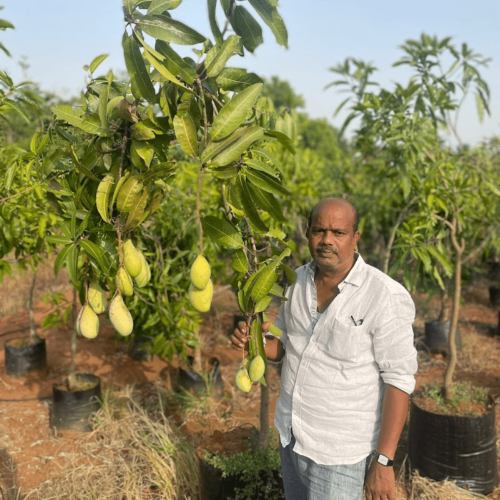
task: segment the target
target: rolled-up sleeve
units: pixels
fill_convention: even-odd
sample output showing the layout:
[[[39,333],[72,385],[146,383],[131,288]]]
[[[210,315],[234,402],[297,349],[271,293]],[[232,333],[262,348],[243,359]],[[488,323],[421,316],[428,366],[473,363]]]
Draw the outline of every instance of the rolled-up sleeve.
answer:
[[[286,324],[285,317],[285,304],[282,304],[280,307],[277,317],[276,317],[274,322],[275,326],[281,329],[283,333],[281,337],[278,337],[279,339],[282,343],[284,347],[286,346],[287,334]]]
[[[374,343],[375,359],[379,366],[384,383],[392,385],[410,395],[415,388],[415,374],[418,368],[416,350],[414,346],[414,335],[412,326],[415,318],[415,307],[410,295],[406,291],[401,293],[391,294],[375,322],[374,335]]]

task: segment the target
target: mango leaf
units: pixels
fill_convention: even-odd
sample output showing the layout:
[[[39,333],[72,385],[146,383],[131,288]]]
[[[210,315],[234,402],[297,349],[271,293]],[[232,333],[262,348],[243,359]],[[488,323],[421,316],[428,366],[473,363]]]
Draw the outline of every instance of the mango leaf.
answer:
[[[275,138],[287,149],[293,154],[296,154],[296,152],[292,142],[290,138],[284,134],[280,132],[273,130],[266,129],[265,134],[266,136],[270,136]]]
[[[221,152],[211,159],[212,166],[225,166],[239,158],[246,151],[250,145],[259,140],[264,136],[264,132],[262,128],[257,126],[249,127],[240,136]]]
[[[249,268],[248,260],[244,251],[242,250],[238,250],[232,255],[232,259],[231,268],[240,273],[246,273]]]
[[[237,48],[239,43],[240,37],[236,35],[231,35],[225,40],[216,55],[213,59],[208,66],[205,67],[205,71],[209,77],[214,77],[218,75],[226,65],[227,61],[233,56]]]
[[[76,244],[69,245],[69,249],[66,254],[66,265],[70,279],[74,287],[77,288],[79,287],[78,274],[78,247]]]
[[[160,14],[167,10],[173,10],[177,8],[181,4],[182,0],[152,0],[148,8],[147,12],[149,15]]]
[[[62,235],[49,235],[45,237],[46,241],[53,243],[57,245],[68,245],[72,243],[72,239],[66,236]]]
[[[145,189],[141,195],[136,197],[133,203],[128,216],[124,229],[125,231],[129,231],[135,229],[141,222],[144,218],[145,211],[150,193],[150,189]]]
[[[83,239],[79,241],[79,245],[84,252],[86,253],[90,260],[100,271],[106,275],[109,272],[106,266],[106,262],[103,257],[103,250],[94,243],[93,243],[87,239]]]
[[[93,73],[99,66],[108,56],[108,54],[103,54],[98,56],[93,59],[89,66],[89,69],[90,73]]]
[[[272,176],[278,178],[279,175],[277,170],[272,166],[262,161],[254,159],[249,159],[245,161],[245,164],[249,167],[254,170],[257,170],[263,172]]]
[[[143,184],[140,180],[138,176],[132,176],[128,178],[119,191],[117,198],[117,208],[119,212],[124,213],[129,212],[137,196],[143,189]]]
[[[99,184],[97,189],[96,198],[96,203],[97,209],[101,217],[104,221],[110,223],[108,214],[110,197],[117,178],[117,171],[115,167],[112,172],[106,174]]]
[[[42,166],[42,170],[45,176],[48,176],[53,170],[56,166],[59,160],[63,153],[63,149],[57,149],[46,157],[43,161]]]
[[[163,62],[169,72],[176,76],[178,75],[189,84],[192,84],[197,77],[196,71],[180,56],[172,49],[170,45],[160,40],[158,40],[155,45],[156,50],[165,58]]]
[[[285,264],[281,262],[279,265],[279,269],[283,271],[286,277],[287,281],[287,285],[290,286],[295,282],[297,278],[297,274],[296,271]]]
[[[249,189],[246,180],[243,176],[239,176],[234,185],[239,199],[245,214],[251,224],[257,232],[264,233],[268,232],[268,227],[262,220],[255,206],[255,202]]]
[[[215,168],[210,167],[205,170],[210,173],[215,177],[219,179],[225,180],[233,178],[237,176],[239,172],[239,167],[228,165],[230,166],[218,167],[213,167]]]
[[[175,168],[173,164],[169,162],[164,162],[155,165],[145,172],[137,176],[138,180],[139,180],[144,184],[148,184],[154,181],[165,177],[171,175]]]
[[[253,53],[258,46],[263,43],[262,30],[259,24],[247,10],[242,6],[236,6],[231,17],[231,24],[235,32],[236,33],[241,36],[243,45],[247,50]]]
[[[155,102],[155,90],[151,80],[139,47],[139,44],[133,36],[128,36],[125,32],[122,42],[127,71],[130,77],[132,85],[132,91],[136,99],[145,99],[153,105]]]
[[[272,287],[277,280],[278,279],[278,275],[273,267],[269,265],[264,268],[259,274],[259,275],[251,289],[251,297],[257,302],[258,302],[268,295]]]
[[[268,3],[267,0],[249,0],[249,2],[263,20],[269,27],[275,36],[276,40],[278,44],[288,48],[288,35],[286,27],[276,8]]]
[[[237,129],[244,120],[256,101],[262,90],[263,84],[259,84],[252,85],[241,92],[234,97],[227,103],[223,106],[213,123],[210,133],[212,141],[218,141],[225,138]]]
[[[244,127],[238,129],[225,139],[221,141],[215,142],[210,141],[202,152],[200,158],[202,163],[205,163],[210,160],[217,155],[221,153],[236,142],[239,138],[243,136],[248,129]]]
[[[146,49],[145,55],[148,60],[153,66],[163,77],[182,88],[189,92],[194,94],[194,91],[190,89],[180,81],[176,77],[175,75],[171,73],[165,65]]]
[[[265,311],[271,302],[272,301],[272,297],[271,295],[267,295],[264,297],[255,304],[254,312],[257,313]]]
[[[214,242],[228,248],[238,249],[243,248],[243,241],[240,233],[236,227],[224,219],[220,219],[214,216],[206,216],[201,219],[204,233]]]
[[[208,14],[210,26],[213,35],[217,45],[221,45],[223,41],[223,37],[218,24],[216,16],[216,12],[217,0],[208,0]]]
[[[216,79],[217,85],[225,90],[240,92],[253,84],[262,83],[262,81],[260,77],[254,73],[248,73],[247,70],[239,68],[224,68],[219,74]]]
[[[146,16],[139,20],[137,24],[141,30],[154,38],[162,40],[169,43],[174,43],[182,45],[193,45],[199,43],[203,43],[207,38],[181,22],[163,15],[153,15],[151,16]]]
[[[78,171],[86,176],[92,180],[99,182],[100,182],[100,179],[95,176],[90,169],[89,169],[81,163],[80,162],[72,146],[70,154],[73,162],[73,163]]]
[[[57,276],[60,269],[62,265],[66,260],[68,252],[72,249],[71,248],[75,246],[75,244],[74,243],[70,243],[64,247],[60,250],[56,259],[54,263],[54,275]]]
[[[100,125],[100,121],[98,118],[97,123],[93,119],[83,118],[76,115],[72,107],[67,105],[60,105],[60,106],[51,108],[52,112],[56,115],[58,119],[66,122],[88,133],[103,136],[107,135],[107,130]]]
[[[276,199],[272,194],[261,189],[254,185],[250,184],[249,183],[248,187],[257,206],[268,213],[271,217],[279,222],[287,222],[283,214],[280,203]]]
[[[279,162],[278,161],[271,153],[266,150],[262,148],[257,147],[253,147],[251,151],[252,155],[254,158],[257,154],[258,155],[262,157],[266,160],[270,162],[280,173],[283,178],[284,173],[283,169]]]
[[[174,131],[178,142],[182,150],[189,156],[198,157],[198,150],[197,131],[193,119],[189,113],[186,113],[181,116],[176,115],[173,120]]]
[[[289,196],[291,193],[278,181],[273,177],[263,172],[258,171],[254,170],[246,169],[245,168],[244,173],[248,180],[253,184],[263,190],[276,195],[284,195]]]

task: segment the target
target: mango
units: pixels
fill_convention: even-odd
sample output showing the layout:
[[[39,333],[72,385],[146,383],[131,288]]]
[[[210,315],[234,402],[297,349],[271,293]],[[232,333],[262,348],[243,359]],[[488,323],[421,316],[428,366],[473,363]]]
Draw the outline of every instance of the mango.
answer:
[[[116,279],[116,283],[117,287],[124,296],[133,296],[133,283],[131,278],[127,271],[124,267],[120,267],[117,274]]]
[[[205,289],[211,276],[211,270],[210,265],[204,256],[200,254],[197,257],[191,267],[190,271],[190,275],[191,283],[196,287],[201,290]]]
[[[88,294],[88,300],[89,304],[93,310],[96,314],[100,314],[104,312],[107,306],[107,298],[106,293],[101,287],[98,281],[94,281],[89,285]]]
[[[146,286],[149,282],[151,277],[151,273],[149,265],[142,252],[138,249],[138,253],[141,260],[141,271],[138,276],[134,277],[135,282],[139,288]]]
[[[253,358],[248,369],[249,377],[252,382],[256,382],[260,380],[263,376],[265,371],[265,362],[262,356],[258,355]]]
[[[123,245],[124,264],[127,271],[132,278],[137,277],[140,273],[142,269],[142,261],[138,251],[132,243],[131,239],[127,239]]]
[[[81,310],[77,318],[76,327],[78,332],[85,337],[91,339],[96,337],[98,333],[99,329],[99,320],[96,314],[87,303]]]
[[[235,380],[237,388],[239,389],[243,392],[247,393],[251,390],[252,382],[249,376],[248,372],[246,368],[241,368],[237,371],[236,375],[236,379]]]
[[[123,336],[127,336],[130,335],[133,329],[133,320],[129,310],[126,306],[121,295],[117,294],[110,304],[109,313],[109,317],[116,331]]]
[[[188,295],[191,302],[193,306],[197,311],[202,312],[207,312],[210,308],[213,295],[213,284],[210,278],[205,288],[201,290],[196,287],[195,285],[191,284],[188,291]]]

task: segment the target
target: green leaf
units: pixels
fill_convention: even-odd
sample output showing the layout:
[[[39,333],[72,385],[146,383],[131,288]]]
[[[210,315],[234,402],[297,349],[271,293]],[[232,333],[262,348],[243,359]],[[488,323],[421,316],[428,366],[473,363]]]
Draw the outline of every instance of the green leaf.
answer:
[[[132,85],[132,91],[136,99],[145,99],[153,105],[155,102],[155,90],[150,78],[150,77],[140,50],[139,44],[133,36],[128,36],[125,32],[122,42],[127,71],[130,77]]]
[[[131,126],[130,129],[132,138],[139,141],[145,141],[153,139],[156,137],[154,130],[150,128],[142,121]]]
[[[182,0],[153,0],[149,6],[147,11],[149,15],[161,14],[167,10],[173,10],[177,8],[181,4]]]
[[[228,248],[238,249],[243,248],[243,241],[240,233],[237,228],[227,221],[213,216],[206,216],[201,219],[204,233],[214,242]]]
[[[288,35],[286,27],[276,8],[272,6],[265,0],[249,0],[249,2],[263,20],[269,27],[273,33],[278,44],[288,48]]]
[[[248,73],[247,70],[239,68],[224,68],[219,74],[216,79],[217,85],[223,89],[238,92],[240,92],[253,84],[262,83],[262,81],[260,77],[254,73]]]
[[[263,222],[255,206],[256,204],[248,187],[246,180],[243,176],[239,176],[234,185],[239,199],[246,217],[257,232],[263,233],[267,233],[268,229],[267,225]]]
[[[268,295],[272,287],[276,282],[278,278],[278,275],[275,271],[275,267],[269,265],[262,269],[259,273],[258,277],[252,287],[250,294],[253,299],[258,302]]]
[[[232,255],[232,259],[231,268],[240,273],[246,273],[249,268],[248,260],[244,251],[242,250],[238,250]]]
[[[56,259],[54,263],[54,275],[57,276],[60,269],[60,268],[65,261],[68,253],[75,245],[76,244],[71,243],[60,250]]]
[[[176,137],[181,149],[189,156],[198,157],[198,150],[197,131],[193,119],[189,113],[186,113],[181,116],[177,115],[174,117],[173,124]]]
[[[90,169],[89,169],[84,165],[80,162],[73,148],[71,148],[71,153],[70,153],[73,163],[78,171],[86,176],[92,180],[99,182],[100,182],[100,179],[95,176]]]
[[[147,204],[150,192],[148,189],[145,189],[142,195],[136,197],[133,203],[128,216],[124,229],[125,231],[129,231],[135,229],[141,222],[144,218],[145,211]]]
[[[69,246],[69,250],[66,253],[66,265],[70,279],[74,287],[79,288],[78,273],[78,246],[75,244]]]
[[[165,58],[163,62],[169,72],[176,76],[178,75],[189,84],[192,84],[197,77],[196,71],[180,56],[172,49],[170,45],[160,40],[158,40],[155,45],[156,50]]]
[[[253,195],[253,199],[254,199],[257,206],[268,213],[271,217],[279,222],[287,222],[283,214],[280,203],[276,199],[272,194],[261,189],[254,185],[250,184],[249,183],[248,187]]]
[[[117,198],[117,208],[119,212],[124,213],[129,212],[136,198],[143,189],[143,184],[138,176],[130,176],[124,184],[119,191]]]
[[[253,159],[249,159],[245,161],[245,163],[249,168],[263,172],[272,176],[276,178],[278,178],[279,175],[276,169],[272,166],[266,163],[259,160]]]
[[[154,38],[170,43],[185,45],[192,45],[204,42],[207,38],[181,22],[162,15],[154,15],[152,16],[146,16],[139,20],[137,24],[143,31]]]
[[[100,93],[98,107],[98,114],[100,119],[100,123],[103,128],[107,128],[107,110],[109,90],[109,83],[104,84],[103,88]]]
[[[240,37],[236,35],[231,35],[224,41],[220,49],[210,63],[205,69],[206,72],[209,77],[214,77],[218,75],[222,70],[225,66],[227,62],[234,54],[239,44]]]
[[[273,130],[266,129],[265,134],[266,136],[270,136],[275,138],[287,149],[293,154],[296,154],[296,152],[292,142],[290,138],[286,135],[280,132]]]
[[[287,264],[280,263],[279,265],[279,269],[283,271],[286,277],[287,281],[287,285],[290,286],[295,282],[297,278],[297,274],[295,270],[286,265]]]
[[[207,172],[211,173],[215,177],[219,179],[225,180],[233,178],[237,176],[239,172],[239,167],[229,165],[231,166],[218,167],[212,168],[214,167],[207,168]]]
[[[243,153],[247,150],[250,145],[259,140],[264,136],[264,132],[261,127],[255,126],[255,127],[247,127],[243,134],[239,135],[237,139],[233,141],[222,151],[211,159],[211,164],[214,166],[224,166],[240,158]]]
[[[240,126],[255,103],[262,90],[263,84],[254,84],[241,92],[234,97],[226,104],[222,108],[213,123],[210,133],[212,141],[218,141],[225,138],[233,132]]]
[[[217,0],[208,0],[208,14],[211,31],[214,36],[217,45],[221,45],[223,41],[223,37],[218,24],[216,16],[216,12]]]
[[[49,242],[58,245],[67,245],[72,243],[72,241],[69,237],[61,235],[49,235],[44,239]]]
[[[272,296],[268,295],[264,297],[255,304],[254,312],[257,313],[265,311],[271,302],[272,300]]]
[[[283,195],[290,196],[291,194],[283,185],[274,178],[262,172],[254,170],[246,169],[244,171],[245,175],[250,182],[261,189],[270,193],[277,195]]]
[[[283,178],[284,175],[284,171],[282,167],[276,158],[268,151],[264,149],[256,147],[254,147],[251,151],[253,158],[255,155],[259,155],[270,162],[280,173]]]
[[[102,136],[107,135],[107,130],[101,127],[99,118],[96,115],[97,121],[88,118],[90,117],[82,118],[74,114],[74,111],[72,107],[67,105],[60,105],[60,106],[51,108],[52,112],[57,116],[57,118],[91,134]]]
[[[236,33],[241,36],[243,45],[246,49],[253,53],[258,46],[263,43],[262,30],[259,24],[247,10],[242,6],[236,6],[231,19],[231,24]]]
[[[108,56],[108,54],[102,54],[93,59],[89,66],[89,69],[90,73],[93,73],[98,67]]]
[[[164,178],[171,175],[175,168],[173,164],[169,162],[164,162],[155,165],[145,172],[137,176],[138,180],[140,180],[143,184],[147,185],[156,180]]]
[[[79,241],[79,245],[84,252],[86,253],[90,260],[99,270],[105,274],[109,273],[108,272],[105,259],[103,257],[103,249],[99,247],[94,243],[87,239],[83,239]]]
[[[14,181],[15,175],[16,172],[19,167],[19,163],[18,162],[14,162],[7,170],[7,172],[5,176],[5,187],[8,192],[11,189],[13,181]]]

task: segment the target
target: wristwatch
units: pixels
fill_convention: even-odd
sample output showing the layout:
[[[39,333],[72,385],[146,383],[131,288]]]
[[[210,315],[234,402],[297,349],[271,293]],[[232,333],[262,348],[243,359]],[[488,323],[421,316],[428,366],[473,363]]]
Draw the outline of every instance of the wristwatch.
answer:
[[[392,467],[394,464],[394,460],[388,459],[390,458],[376,451],[374,453],[374,457],[377,462],[382,465],[388,467]]]

